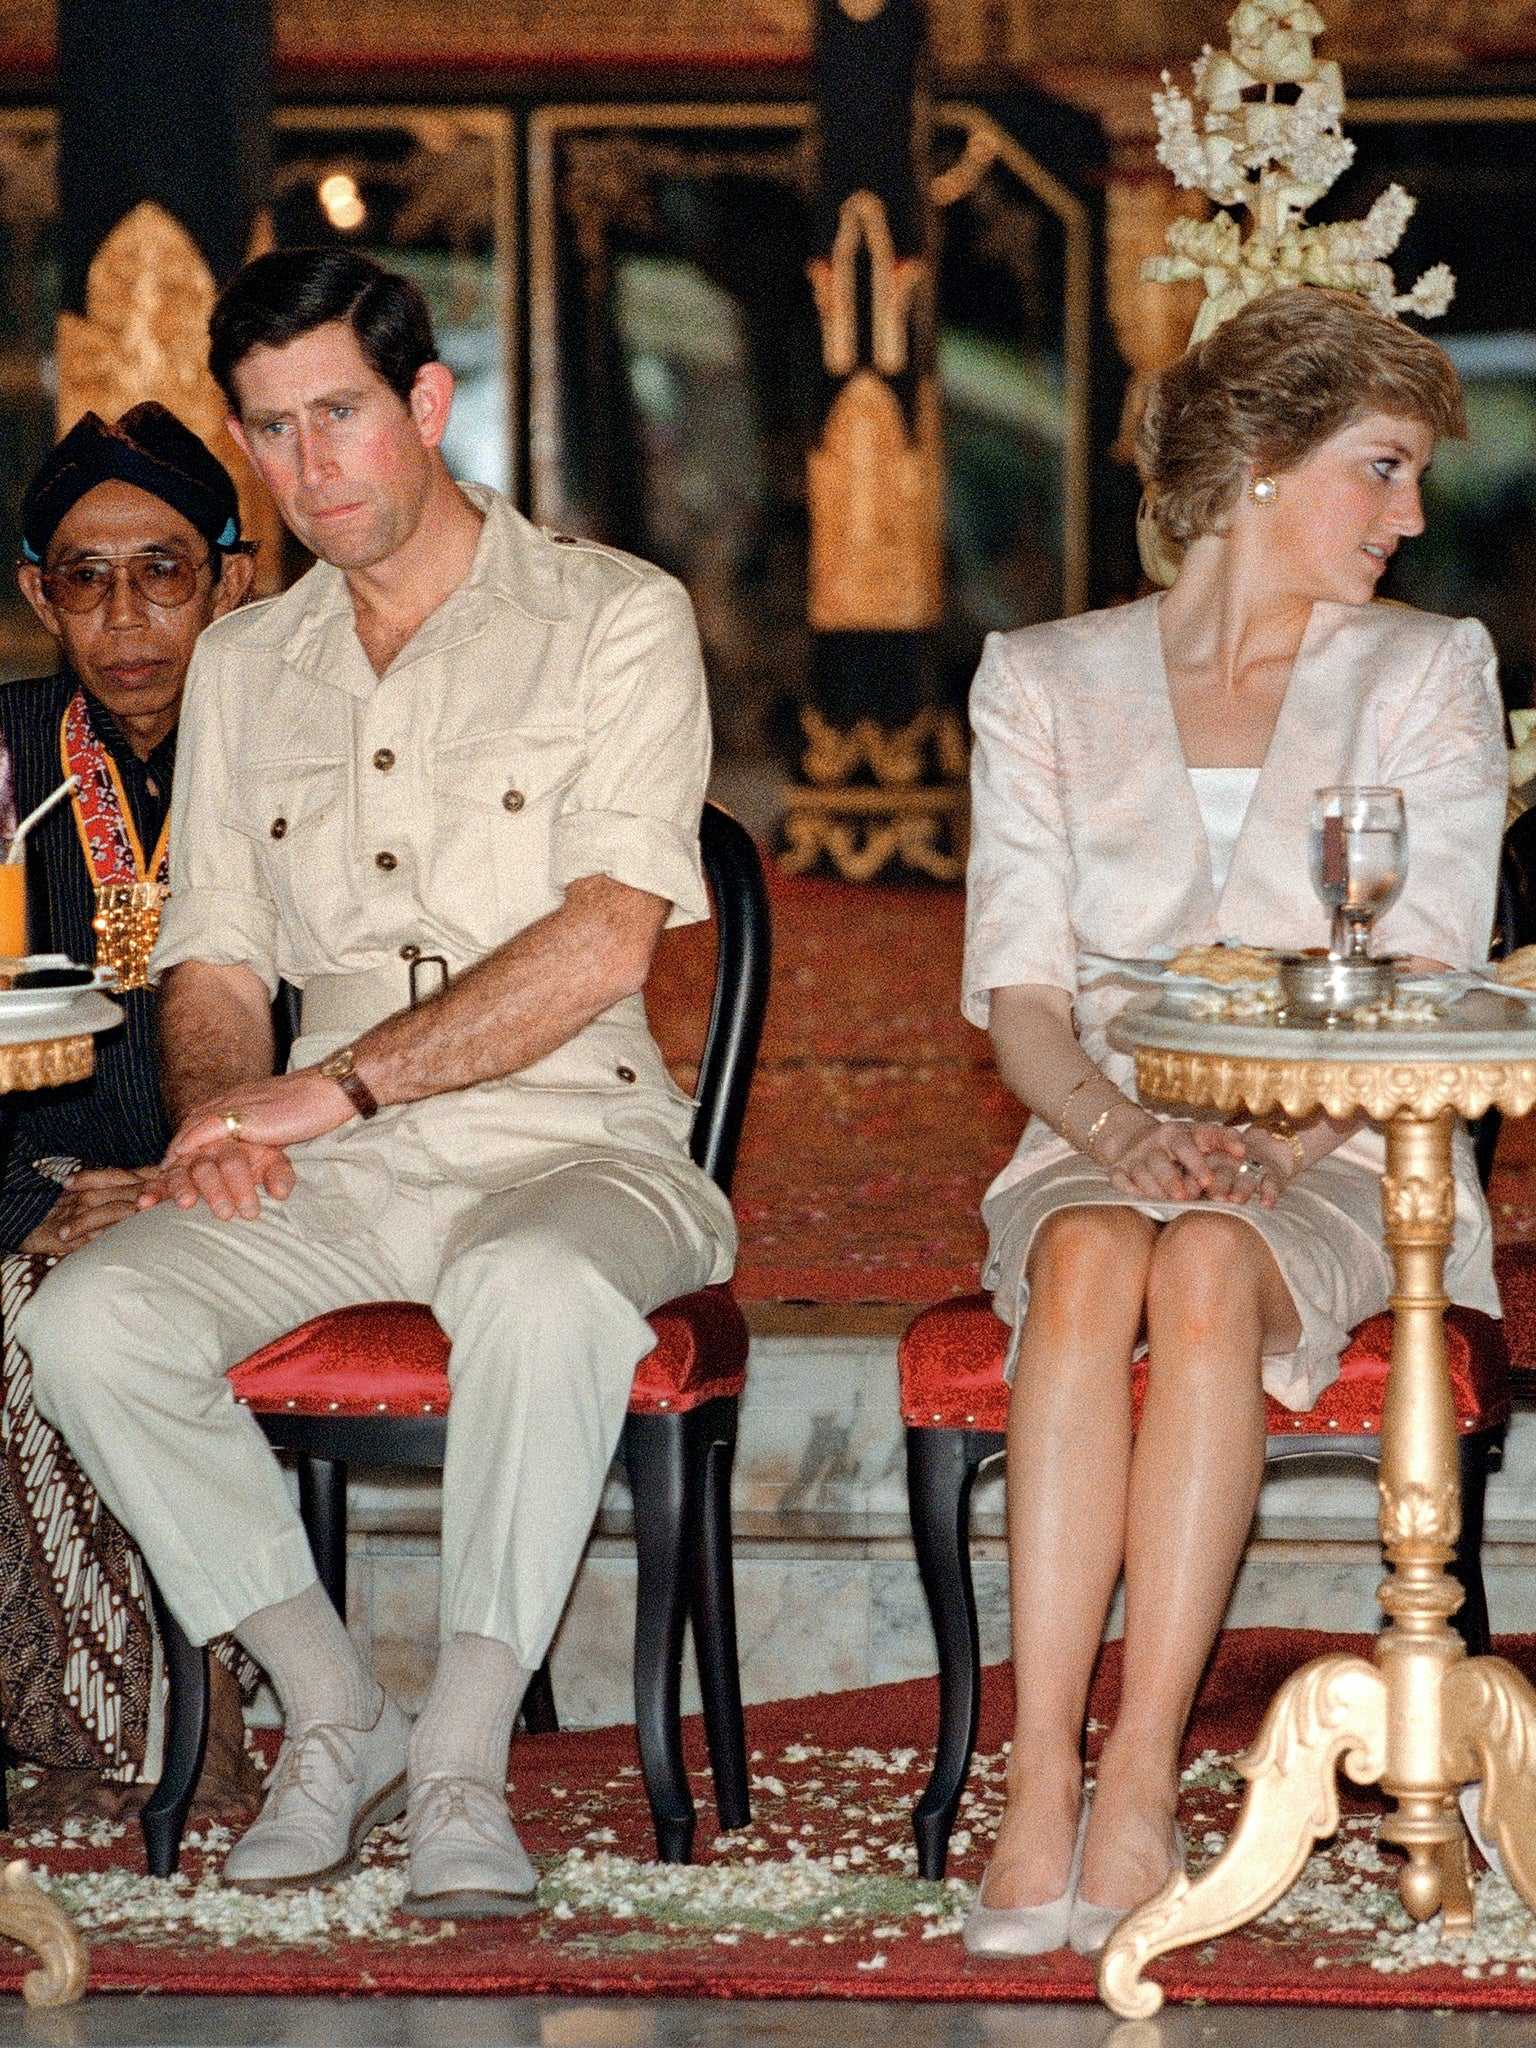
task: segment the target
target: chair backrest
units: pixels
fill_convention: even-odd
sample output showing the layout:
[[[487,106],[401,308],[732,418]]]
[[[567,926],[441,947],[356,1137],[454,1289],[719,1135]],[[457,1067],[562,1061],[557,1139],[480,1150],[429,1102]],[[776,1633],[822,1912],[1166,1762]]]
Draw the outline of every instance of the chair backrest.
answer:
[[[1507,828],[1502,844],[1491,957],[1498,960],[1524,945],[1536,943],[1536,811],[1527,811]],[[1492,1108],[1470,1125],[1480,1178],[1485,1190],[1489,1184],[1502,1120],[1498,1110]]]
[[[697,1164],[729,1195],[768,1000],[771,959],[771,917],[761,860],[752,837],[736,819],[714,803],[705,803],[700,828],[701,858],[715,907],[717,947],[713,1002],[700,1062],[690,1153]],[[277,1069],[282,1071],[299,1028],[299,992],[288,983],[280,983],[273,1009]]]
[[[714,902],[717,938],[715,988],[696,1089],[697,1110],[690,1140],[691,1157],[729,1195],[768,1000],[772,947],[771,916],[761,860],[750,833],[726,811],[711,802],[704,804],[700,833],[702,863]]]

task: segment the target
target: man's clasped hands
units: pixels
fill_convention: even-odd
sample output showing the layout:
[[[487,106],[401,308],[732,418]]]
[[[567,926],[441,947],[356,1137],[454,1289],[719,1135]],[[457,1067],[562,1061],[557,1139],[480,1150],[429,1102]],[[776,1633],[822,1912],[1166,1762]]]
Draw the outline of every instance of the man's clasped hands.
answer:
[[[223,1221],[238,1214],[250,1221],[259,1217],[261,1192],[282,1201],[291,1193],[296,1177],[286,1147],[337,1129],[355,1115],[352,1103],[334,1081],[307,1070],[279,1075],[240,1087],[202,1106],[185,1120],[160,1164],[136,1168],[80,1168],[63,1180],[64,1194],[23,1246],[33,1255],[62,1257],[131,1215],[168,1200],[187,1210],[203,1201]]]

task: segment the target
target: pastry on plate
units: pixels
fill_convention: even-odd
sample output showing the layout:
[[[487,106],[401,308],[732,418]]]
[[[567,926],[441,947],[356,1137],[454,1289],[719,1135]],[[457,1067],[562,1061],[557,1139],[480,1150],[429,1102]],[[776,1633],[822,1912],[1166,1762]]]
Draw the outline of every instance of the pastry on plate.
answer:
[[[1536,990],[1536,943],[1516,949],[1497,964],[1494,971],[1498,980],[1509,985],[1525,989]]]
[[[1176,975],[1202,979],[1223,985],[1264,983],[1274,979],[1278,957],[1273,951],[1255,946],[1202,943],[1186,946],[1168,962],[1168,971]]]

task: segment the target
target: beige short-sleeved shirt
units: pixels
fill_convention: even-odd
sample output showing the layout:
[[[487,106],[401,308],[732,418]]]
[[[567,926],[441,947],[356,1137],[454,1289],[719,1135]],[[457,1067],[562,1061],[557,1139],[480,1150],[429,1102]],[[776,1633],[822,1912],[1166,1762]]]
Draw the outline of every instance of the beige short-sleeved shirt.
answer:
[[[571,881],[599,873],[667,899],[671,924],[709,916],[697,834],[711,748],[704,678],[690,601],[673,577],[616,550],[542,533],[492,490],[463,487],[486,517],[471,571],[379,678],[361,649],[344,576],[320,563],[285,594],[217,621],[197,643],[181,719],[171,833],[171,894],[151,967],[156,978],[183,960],[250,967],[268,986],[398,969],[409,947],[463,970],[560,905]],[[617,1005],[551,1055],[510,1078],[387,1110],[297,1149],[312,1195],[367,1202],[364,1182],[448,1178],[487,1188],[509,1186],[582,1157],[644,1154],[695,1189],[727,1256],[734,1237],[727,1203],[686,1156],[692,1105],[670,1081],[637,996]],[[355,1033],[301,1038],[293,1061],[307,1065]]]

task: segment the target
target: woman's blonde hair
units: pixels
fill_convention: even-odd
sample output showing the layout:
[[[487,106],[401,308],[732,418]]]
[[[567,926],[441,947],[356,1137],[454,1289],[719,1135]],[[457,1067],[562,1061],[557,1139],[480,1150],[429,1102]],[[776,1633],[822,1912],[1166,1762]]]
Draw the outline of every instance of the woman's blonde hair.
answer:
[[[1368,412],[1423,422],[1437,438],[1466,438],[1467,426],[1457,372],[1440,346],[1354,293],[1300,286],[1273,292],[1252,301],[1161,374],[1153,388],[1136,437],[1137,467],[1152,496],[1152,514],[1165,538],[1183,547],[1199,534],[1220,531],[1251,468],[1279,473],[1295,467],[1334,434]]]

